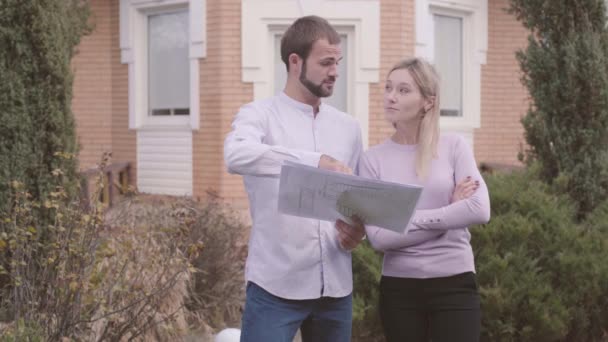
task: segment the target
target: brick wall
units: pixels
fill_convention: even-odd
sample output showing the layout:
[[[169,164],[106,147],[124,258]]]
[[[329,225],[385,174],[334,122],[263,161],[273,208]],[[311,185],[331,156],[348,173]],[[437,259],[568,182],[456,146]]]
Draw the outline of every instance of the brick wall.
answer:
[[[369,133],[369,145],[373,146],[383,141],[395,131],[385,120],[384,115],[383,104],[384,84],[388,70],[396,63],[406,57],[410,57],[414,55],[415,34],[415,5],[414,0],[402,1],[404,0],[382,0],[381,5],[380,69],[379,84],[370,84]]]
[[[509,164],[518,164],[517,157],[520,144],[524,142],[523,133],[523,128],[520,122],[521,116],[525,114],[528,106],[527,100],[528,94],[520,82],[521,73],[515,57],[515,51],[526,46],[527,42],[527,32],[514,17],[506,13],[504,9],[508,6],[508,0],[490,0],[488,4],[488,43],[487,64],[482,67],[481,100],[481,128],[475,131],[474,138],[476,158],[478,162],[489,162]]]
[[[201,84],[200,92],[201,106],[201,113],[200,130],[193,135],[194,143],[194,197],[204,197],[207,190],[215,192],[233,204],[236,208],[243,209],[247,208],[247,200],[241,176],[228,175],[223,159],[223,142],[226,135],[229,131],[232,120],[241,105],[253,101],[253,86],[242,82],[241,63],[241,0],[215,0],[207,2],[207,57],[201,60],[200,76]]]
[[[91,20],[94,25],[92,34],[84,38],[78,48],[80,52],[73,61],[73,67],[76,71],[73,104],[77,125],[77,134],[81,144],[80,157],[81,168],[88,168],[96,165],[104,151],[112,151],[114,161],[129,161],[133,163],[132,176],[136,177],[136,132],[128,129],[128,65],[120,62],[120,40],[119,0],[91,0],[92,13]],[[207,57],[200,60],[200,125],[201,129],[193,134],[193,157],[194,197],[203,197],[208,189],[242,206],[247,202],[240,177],[227,175],[223,161],[223,139],[239,106],[253,99],[252,86],[241,82],[240,33],[241,0],[209,0],[207,4],[207,32],[208,44]]]
[[[253,86],[242,82],[241,65],[241,0],[207,0],[207,57],[200,60],[200,129],[193,134],[193,158],[194,196],[201,198],[210,190],[242,210],[248,207],[241,177],[227,174],[223,160],[223,142],[235,114],[241,105],[253,99]],[[80,53],[72,62],[76,71],[74,107],[79,138],[82,145],[80,156],[82,168],[95,165],[103,151],[111,150],[115,161],[136,161],[136,147],[135,132],[128,129],[128,66],[120,63],[119,30],[119,0],[91,0],[95,31],[83,40],[79,47]],[[517,163],[516,155],[524,133],[518,119],[527,108],[525,91],[519,82],[520,72],[513,52],[526,45],[526,32],[516,20],[502,10],[507,4],[507,0],[490,0],[489,5],[489,40],[487,65],[482,67],[482,109],[481,128],[475,131],[475,150],[478,161]],[[369,143],[374,146],[385,139],[394,131],[383,119],[383,86],[387,71],[398,61],[414,54],[415,26],[414,0],[381,0],[381,50],[379,84],[370,84],[370,98]]]
[[[111,3],[112,37],[111,50],[112,72],[112,146],[113,160],[118,162],[127,161],[132,163],[131,174],[132,180],[134,180],[137,172],[136,157],[136,132],[128,129],[129,114],[128,109],[129,105],[128,82],[128,64],[121,64],[120,38],[119,1],[113,0],[97,0],[100,1],[108,1]]]
[[[112,66],[111,62],[112,34],[111,0],[93,0],[91,4],[92,14],[90,22],[94,25],[94,30],[91,35],[83,37],[72,62],[72,67],[75,72],[74,87],[74,96],[72,105],[77,127],[77,135],[80,146],[80,169],[87,169],[98,163],[103,152],[111,150],[112,142]]]
[[[83,38],[78,48],[78,53],[72,61],[72,66],[75,71],[73,107],[77,128],[77,134],[80,145],[79,161],[81,169],[93,168],[101,159],[103,152],[112,152],[114,161],[130,161],[133,165],[133,176],[135,176],[136,149],[134,132],[128,129],[128,66],[120,63],[119,32],[119,2],[112,0],[92,0],[90,21],[93,26],[93,30],[91,34]]]

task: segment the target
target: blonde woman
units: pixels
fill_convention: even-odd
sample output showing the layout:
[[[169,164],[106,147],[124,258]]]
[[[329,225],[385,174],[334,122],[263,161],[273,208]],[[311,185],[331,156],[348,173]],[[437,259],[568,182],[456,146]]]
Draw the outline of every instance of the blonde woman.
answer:
[[[478,170],[471,149],[459,135],[439,135],[440,98],[438,77],[433,67],[426,61],[415,58],[401,61],[389,73],[386,81],[384,97],[385,117],[396,129],[395,133],[383,143],[373,147],[363,155],[359,165],[359,174],[364,177],[425,186],[407,234],[399,234],[373,226],[366,227],[368,237],[373,247],[384,252],[383,270],[380,287],[380,309],[383,326],[388,342],[399,341],[467,342],[478,341],[480,330],[480,302],[476,282],[474,262],[468,226],[488,222],[490,214],[489,196],[486,185]]]

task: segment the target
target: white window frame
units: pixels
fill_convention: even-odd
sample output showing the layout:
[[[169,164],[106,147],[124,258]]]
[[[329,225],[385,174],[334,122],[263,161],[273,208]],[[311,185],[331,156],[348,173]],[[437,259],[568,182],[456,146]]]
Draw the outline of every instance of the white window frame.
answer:
[[[453,126],[458,124],[459,122],[466,121],[472,122],[474,119],[471,115],[471,108],[467,108],[471,105],[471,101],[464,100],[471,98],[470,89],[466,86],[471,84],[472,81],[471,52],[473,48],[471,40],[472,31],[471,18],[471,13],[449,10],[443,8],[431,6],[430,11],[432,17],[436,15],[461,19],[462,27],[462,43],[461,50],[462,54],[461,58],[462,64],[462,77],[460,86],[462,91],[461,96],[461,115],[454,117],[443,116],[442,119],[446,124]],[[435,51],[435,41],[433,37],[433,51]],[[433,24],[433,32],[435,28]]]
[[[380,51],[380,5],[378,0],[343,0],[339,1],[329,0],[242,0],[241,18],[242,68],[243,82],[253,83],[254,100],[273,96],[274,82],[274,33],[278,30],[287,28],[298,17],[315,14],[327,19],[340,33],[348,35],[349,51],[345,58],[349,58],[348,107],[349,111],[361,124],[363,145],[368,147],[369,125],[369,95],[370,83],[377,83],[379,79]]]
[[[440,117],[440,123],[442,130],[461,132],[471,143],[474,128],[480,128],[481,118],[481,66],[486,64],[488,30],[487,21],[487,0],[416,0],[416,55],[428,59],[432,64],[434,60],[434,26],[433,15],[441,15],[461,18],[463,25],[462,29],[463,39],[462,111],[462,115],[458,117]]]
[[[171,126],[178,127],[186,127],[193,130],[198,130],[200,125],[199,76],[199,58],[206,58],[206,0],[120,0],[120,36],[121,62],[129,66],[128,76],[129,82],[129,129],[136,129]],[[152,14],[168,13],[188,8],[189,18],[189,58],[190,82],[189,86],[190,96],[190,115],[163,117],[152,116],[148,115],[148,101],[147,28],[148,16]]]

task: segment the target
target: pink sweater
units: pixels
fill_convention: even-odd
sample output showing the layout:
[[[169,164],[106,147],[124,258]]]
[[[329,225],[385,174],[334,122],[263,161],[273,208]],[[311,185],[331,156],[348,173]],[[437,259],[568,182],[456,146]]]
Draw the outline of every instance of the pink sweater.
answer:
[[[417,145],[404,145],[396,143],[390,139],[369,149],[361,158],[358,169],[359,175],[364,177],[400,183],[424,186],[417,208],[406,233],[401,234],[374,226],[366,226],[368,238],[374,248],[384,252],[383,275],[395,277],[422,278],[445,277],[475,270],[473,254],[470,242],[470,234],[467,227],[471,225],[487,223],[490,217],[490,205],[487,187],[479,172],[470,147],[462,138],[456,135],[445,135],[440,138],[438,146],[438,157],[432,160],[429,175],[425,181],[420,181],[415,172],[415,161]],[[479,181],[480,186],[470,198],[449,204],[456,182],[468,177]]]

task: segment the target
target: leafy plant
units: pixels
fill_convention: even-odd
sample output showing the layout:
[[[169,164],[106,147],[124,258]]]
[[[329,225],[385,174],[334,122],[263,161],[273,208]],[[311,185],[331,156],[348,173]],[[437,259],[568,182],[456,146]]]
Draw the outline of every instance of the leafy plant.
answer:
[[[540,175],[542,180],[557,187],[569,195],[577,206],[577,217],[582,218],[606,198],[608,187],[608,32],[606,25],[606,9],[604,0],[583,0],[563,1],[541,0],[510,0],[510,11],[530,31],[528,47],[516,54],[523,73],[522,81],[528,90],[532,100],[529,111],[522,121],[525,129],[525,136],[529,147],[525,158],[530,163],[537,161],[540,166]]]

